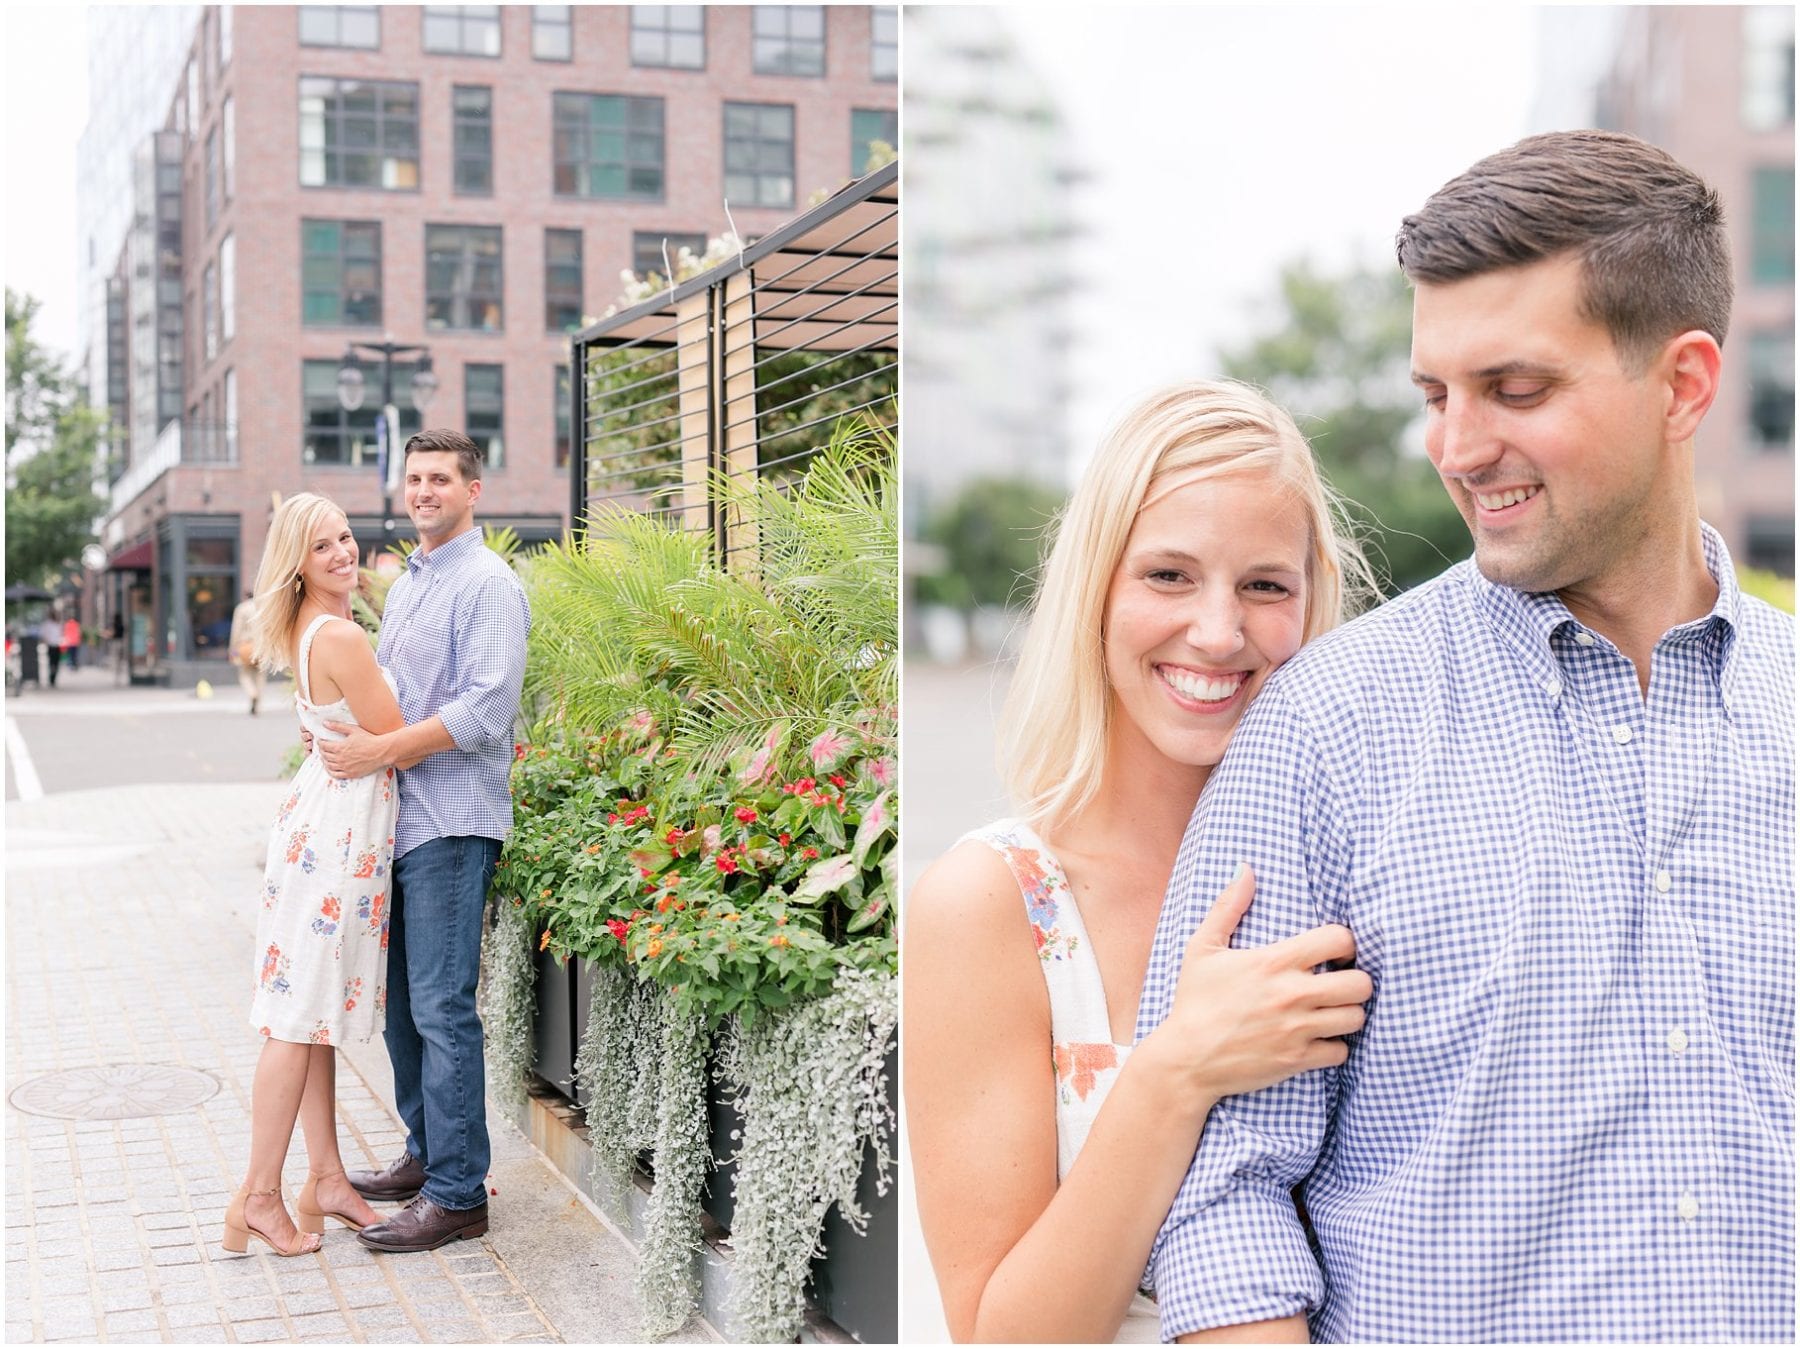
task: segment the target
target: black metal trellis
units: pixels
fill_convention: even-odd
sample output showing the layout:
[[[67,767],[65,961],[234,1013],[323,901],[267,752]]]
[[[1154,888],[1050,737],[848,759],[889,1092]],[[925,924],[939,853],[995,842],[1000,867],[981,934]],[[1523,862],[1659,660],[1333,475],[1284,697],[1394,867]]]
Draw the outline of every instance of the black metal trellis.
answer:
[[[688,528],[709,530],[722,560],[754,547],[754,527],[727,519],[717,500],[716,476],[797,476],[843,415],[860,413],[897,432],[899,344],[898,163],[866,175],[709,271],[585,329],[574,338],[571,376],[571,519],[577,533],[604,502],[664,514]]]

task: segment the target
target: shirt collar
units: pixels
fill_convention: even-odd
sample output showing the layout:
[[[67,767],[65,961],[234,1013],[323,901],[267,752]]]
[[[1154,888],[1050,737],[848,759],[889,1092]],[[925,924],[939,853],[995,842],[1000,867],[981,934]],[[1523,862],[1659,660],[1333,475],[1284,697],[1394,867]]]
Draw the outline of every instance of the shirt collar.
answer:
[[[1487,580],[1471,560],[1468,566],[1477,607],[1513,645],[1529,655],[1533,669],[1543,664],[1540,676],[1547,677],[1555,672],[1549,639],[1566,626],[1571,632],[1584,630],[1555,592],[1525,592]],[[1741,628],[1743,600],[1729,553],[1720,534],[1702,520],[1700,525],[1705,563],[1718,588],[1718,596],[1708,614],[1669,630],[1660,641],[1703,639],[1716,631],[1719,639],[1712,649],[1723,695],[1728,707],[1736,669],[1736,635]]]
[[[443,567],[473,553],[475,549],[483,546],[483,531],[481,525],[475,525],[465,532],[427,552],[421,548],[414,550],[407,559],[409,569],[416,571],[425,567],[436,568]]]

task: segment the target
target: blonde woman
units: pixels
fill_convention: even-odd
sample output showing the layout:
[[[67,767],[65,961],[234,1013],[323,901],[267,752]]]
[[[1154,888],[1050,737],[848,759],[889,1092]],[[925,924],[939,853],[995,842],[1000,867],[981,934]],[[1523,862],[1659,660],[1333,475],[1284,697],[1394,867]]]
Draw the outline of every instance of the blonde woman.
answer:
[[[1366,583],[1366,568],[1342,536],[1308,446],[1289,417],[1253,389],[1225,381],[1165,387],[1139,404],[1107,438],[1061,518],[1004,713],[1002,763],[1019,816],[975,831],[922,875],[908,901],[905,948],[905,1096],[920,1215],[951,1331],[958,1341],[1156,1341],[1156,1309],[1138,1290],[1152,1243],[1216,1101],[1343,1060],[1372,988],[1358,971],[1313,972],[1355,954],[1349,931],[1327,926],[1260,950],[1227,949],[1255,885],[1243,867],[1190,944],[1171,1016],[1132,1048],[1138,1000],[1170,870],[1193,807],[1245,708],[1277,666],[1340,619],[1346,590]]]
[[[358,1230],[381,1218],[348,1184],[338,1147],[335,1120],[335,1046],[368,1039],[381,1029],[385,1005],[388,896],[397,794],[392,768],[352,780],[333,780],[310,754],[296,775],[272,831],[258,923],[257,980],[250,1021],[265,1038],[253,1084],[249,1173],[226,1213],[223,1246],[241,1252],[255,1236],[281,1256],[317,1251],[326,1215]],[[338,737],[325,722],[353,723],[378,734],[404,725],[391,683],[378,667],[366,633],[351,619],[351,597],[359,581],[358,548],[342,511],[321,496],[305,493],[286,499],[274,514],[255,589],[256,610],[251,627],[252,658],[267,671],[293,668],[300,724],[320,741]],[[297,1200],[300,1231],[288,1216],[280,1182],[297,1114],[305,1137],[310,1174]]]

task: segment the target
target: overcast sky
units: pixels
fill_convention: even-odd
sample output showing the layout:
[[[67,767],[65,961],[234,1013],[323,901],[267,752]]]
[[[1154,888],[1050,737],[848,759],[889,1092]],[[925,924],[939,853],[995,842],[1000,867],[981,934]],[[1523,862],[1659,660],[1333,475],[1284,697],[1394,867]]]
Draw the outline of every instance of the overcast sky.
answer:
[[[1454,174],[1525,134],[1536,83],[1536,14],[1525,6],[1263,7],[1013,9],[1006,12],[1022,53],[1049,85],[1067,118],[1076,161],[1092,175],[1077,205],[1087,235],[1077,244],[1076,387],[1071,443],[1082,458],[1118,413],[1143,390],[1166,380],[1216,372],[1216,347],[1241,342],[1284,261],[1307,254],[1327,267],[1358,260],[1392,266],[1392,239],[1400,220]]]
[[[5,208],[3,276],[6,287],[34,295],[45,303],[33,333],[70,359],[77,339],[77,238],[75,200],[76,150],[87,113],[85,14],[80,4],[59,6],[4,6],[0,13],[0,45],[4,45],[4,155]]]

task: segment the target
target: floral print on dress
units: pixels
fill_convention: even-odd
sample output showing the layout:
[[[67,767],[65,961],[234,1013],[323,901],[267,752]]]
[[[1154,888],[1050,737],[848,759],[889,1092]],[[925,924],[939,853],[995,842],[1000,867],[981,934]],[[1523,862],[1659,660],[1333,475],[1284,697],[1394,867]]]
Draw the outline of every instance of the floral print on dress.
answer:
[[[1002,837],[998,842],[998,850],[1020,886],[1039,959],[1046,962],[1069,959],[1079,947],[1079,938],[1064,931],[1058,920],[1058,904],[1068,891],[1068,883],[1059,868],[1046,866],[1042,855],[1027,844]]]
[[[1072,1092],[1074,1100],[1085,1102],[1094,1089],[1101,1073],[1119,1067],[1118,1047],[1111,1043],[1072,1042],[1053,1045],[1053,1064],[1056,1075],[1059,1097],[1066,1105]]]
[[[385,769],[359,779],[330,779],[319,756],[306,757],[274,817],[259,896],[256,983],[249,1024],[265,1036],[287,1042],[338,1045],[367,1040],[380,1033],[386,1010],[388,886],[398,799],[393,771]],[[324,619],[303,634],[298,659],[300,688],[294,701],[302,725],[318,739],[335,737],[325,722],[354,723],[356,719],[344,700],[315,707],[305,686],[305,669],[313,636]]]

